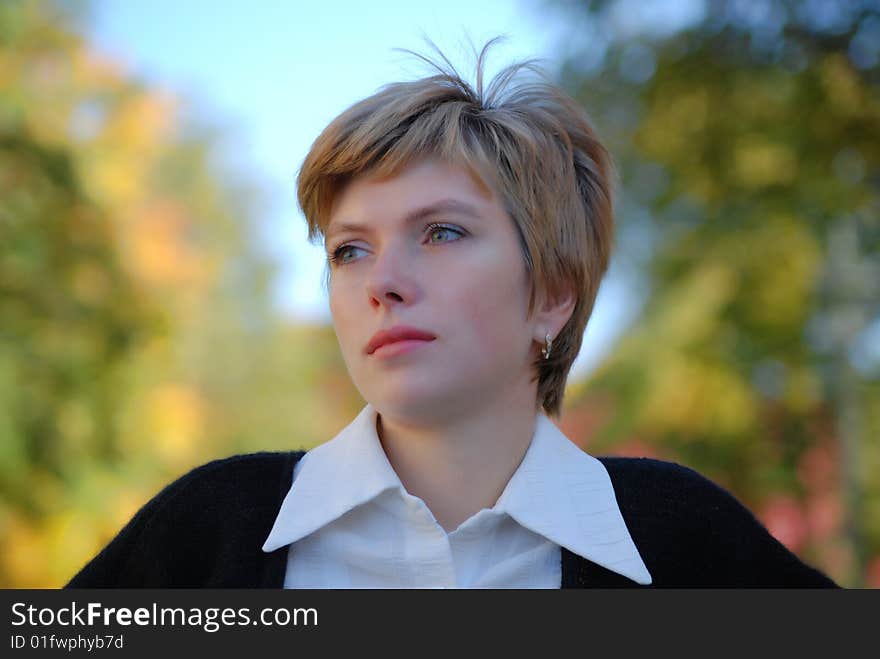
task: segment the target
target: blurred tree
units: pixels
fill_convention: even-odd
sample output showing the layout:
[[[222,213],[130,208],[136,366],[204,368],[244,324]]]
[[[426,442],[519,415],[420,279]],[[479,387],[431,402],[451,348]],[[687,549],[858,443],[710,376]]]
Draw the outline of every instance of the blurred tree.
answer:
[[[0,3],[0,539],[0,587],[59,587],[127,522],[133,512],[173,477],[210,459],[253,450],[300,448],[331,437],[359,408],[360,400],[347,380],[331,328],[290,326],[271,306],[272,265],[258,242],[260,189],[215,162],[221,131],[196,118],[182,119],[183,102],[148,87],[115,63],[92,51],[76,29],[90,9],[87,2],[15,1]]]
[[[36,4],[9,3],[0,6],[0,320],[0,534],[3,538],[0,584],[20,585],[11,571],[31,556],[46,557],[46,551],[31,552],[32,545],[52,543],[47,537],[60,535],[64,517],[46,517],[63,490],[82,475],[83,462],[107,462],[119,457],[117,408],[124,400],[123,368],[138,342],[159,328],[163,315],[125,269],[114,246],[116,229],[105,209],[91,199],[83,180],[74,146],[66,139],[64,120],[69,115],[70,100],[67,88],[73,67],[84,65],[73,37],[36,18],[40,10]],[[51,583],[51,575],[38,575],[36,584]]]
[[[621,171],[619,261],[642,269],[650,294],[641,314],[605,363],[589,380],[571,389],[568,411],[571,432],[583,433],[583,419],[591,420],[590,450],[630,451],[629,442],[693,467],[723,483],[754,508],[778,537],[846,585],[863,585],[868,564],[880,565],[880,381],[880,212],[880,9],[876,2],[724,1],[715,3],[635,2],[553,2],[572,22],[569,55],[562,69],[561,80],[586,106],[611,144]]]

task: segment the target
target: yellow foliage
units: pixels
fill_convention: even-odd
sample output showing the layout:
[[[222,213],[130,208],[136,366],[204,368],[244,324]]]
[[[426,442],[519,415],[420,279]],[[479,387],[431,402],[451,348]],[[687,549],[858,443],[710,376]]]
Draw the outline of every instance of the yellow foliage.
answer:
[[[145,497],[143,492],[135,490],[123,490],[115,495],[111,509],[107,518],[103,522],[104,526],[110,533],[115,535],[116,531],[126,525],[134,515],[146,502],[149,497]]]
[[[650,385],[645,392],[646,396],[641,412],[640,422],[653,432],[679,432],[685,437],[715,436],[722,435],[732,436],[746,432],[753,426],[756,414],[756,404],[751,391],[738,376],[719,365],[690,361],[680,355],[671,355],[666,359],[660,362],[649,375]]]
[[[846,57],[840,53],[835,53],[825,59],[820,66],[820,78],[831,106],[838,110],[843,115],[857,115],[864,111],[867,100],[864,96],[861,84]]]
[[[169,383],[154,388],[149,394],[149,427],[151,432],[155,450],[160,458],[168,465],[176,468],[188,465],[196,458],[204,434],[206,413],[206,403],[200,392],[184,384]]]
[[[82,157],[83,184],[93,198],[111,208],[115,209],[135,202],[142,189],[145,176],[149,169],[149,162],[135,157],[122,151],[109,149],[103,152],[95,153],[93,157]]]
[[[0,90],[2,90],[4,94],[13,87],[13,83],[16,79],[15,74],[16,73],[13,59],[8,52],[0,51]]]
[[[746,77],[738,78],[736,85],[730,86],[729,93],[730,111],[741,117],[746,114],[750,124],[763,123],[774,124],[781,120],[785,120],[785,115],[795,89],[791,76],[769,72],[764,76]]]
[[[70,108],[70,100],[74,93],[70,82],[68,58],[65,53],[39,51],[22,58],[17,64],[19,68],[19,77],[14,83],[24,98],[24,119],[29,133],[36,139],[47,144],[64,144],[67,140],[67,127]],[[32,102],[33,99],[51,99],[51,102]]]
[[[82,505],[63,508],[33,521],[16,512],[6,511],[0,518],[0,536],[10,540],[0,545],[0,573],[10,575],[13,581],[2,585],[15,588],[57,588],[62,586],[127,523],[145,501],[141,492],[125,491],[107,497],[97,509],[84,510]]]
[[[737,280],[735,272],[726,265],[717,262],[703,264],[666,296],[667,304],[659,314],[656,324],[646,330],[659,339],[664,346],[691,344],[707,336],[718,326],[718,309],[724,305],[734,293]]]
[[[703,202],[709,202],[715,199],[719,192],[719,188],[713,176],[706,171],[698,171],[693,173],[683,191],[691,199]]]
[[[777,216],[767,220],[750,242],[750,249],[746,256],[745,271],[751,273],[756,283],[752,288],[753,304],[748,305],[747,312],[752,319],[769,326],[784,326],[802,322],[802,316],[810,302],[809,296],[815,286],[822,267],[822,249],[806,223],[787,216]]]
[[[705,130],[708,121],[710,106],[710,99],[705,89],[697,89],[677,92],[667,89],[663,104],[653,108],[644,125],[639,132],[639,140],[649,155],[664,160],[673,159],[689,147],[691,136]]]
[[[87,49],[76,51],[71,61],[71,71],[74,81],[85,87],[115,87],[124,81],[125,70],[121,62],[115,58]]]
[[[115,112],[109,117],[101,137],[110,143],[123,145],[128,156],[150,159],[165,149],[176,118],[176,100],[161,93],[153,92],[130,97],[115,108]]]
[[[100,548],[95,541],[96,533],[89,519],[80,513],[70,510],[48,515],[37,521],[31,520],[14,513],[4,518],[2,530],[4,537],[15,539],[11,542],[5,542],[0,550],[0,562],[4,574],[11,575],[14,580],[8,587],[27,588],[56,588],[62,586],[79,566],[79,557],[92,557]]]
[[[86,303],[96,303],[105,298],[110,289],[110,284],[104,270],[90,263],[83,263],[77,265],[71,276],[71,281],[73,290],[78,299]]]
[[[64,584],[80,566],[78,562],[71,562],[74,557],[85,556],[89,558],[102,548],[95,543],[96,535],[93,521],[81,512],[70,510],[52,515],[46,520],[44,543],[49,560],[42,565],[48,566],[47,578],[52,586],[59,586]]]
[[[130,206],[139,202],[151,193],[149,186],[149,173],[155,169],[157,159],[167,148],[168,140],[176,119],[176,103],[172,98],[158,94],[141,93],[124,99],[111,108],[99,134],[92,145],[81,157],[81,169],[83,173],[83,184],[95,200],[106,205],[120,215]]]
[[[0,562],[3,574],[14,575],[15,582],[7,587],[36,588],[50,588],[57,585],[48,573],[50,563],[48,559],[49,550],[44,533],[35,524],[14,513],[4,518],[2,532],[4,538],[9,539],[0,546]]]
[[[739,143],[733,151],[733,172],[736,179],[745,187],[754,189],[791,182],[797,174],[797,162],[790,148],[784,145],[771,142],[755,136]]]
[[[94,421],[87,408],[79,400],[69,400],[61,405],[58,414],[58,425],[60,434],[64,437],[65,449],[75,452],[79,448],[87,448],[88,440],[94,430]]]
[[[126,261],[132,273],[142,281],[154,286],[177,286],[188,285],[199,288],[205,284],[209,274],[207,264],[199,251],[187,242],[186,233],[190,221],[185,208],[172,200],[160,200],[138,208],[130,213],[128,230],[124,236],[123,249],[128,253]]]
[[[806,368],[798,368],[790,370],[783,395],[786,403],[794,414],[803,414],[807,412],[823,399],[822,384],[816,373]]]

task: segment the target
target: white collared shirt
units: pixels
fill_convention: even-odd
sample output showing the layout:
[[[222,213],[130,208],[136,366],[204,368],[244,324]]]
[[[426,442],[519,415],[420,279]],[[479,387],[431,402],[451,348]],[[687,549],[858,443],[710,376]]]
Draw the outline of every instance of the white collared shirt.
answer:
[[[624,523],[606,468],[570,441],[544,413],[537,414],[534,435],[523,459],[492,509],[482,509],[447,534],[423,501],[407,492],[387,459],[376,431],[377,411],[368,403],[356,418],[333,439],[309,451],[294,467],[294,480],[262,549],[267,553],[290,544],[284,588],[560,588],[561,578],[560,546],[641,584],[651,584],[651,577]]]

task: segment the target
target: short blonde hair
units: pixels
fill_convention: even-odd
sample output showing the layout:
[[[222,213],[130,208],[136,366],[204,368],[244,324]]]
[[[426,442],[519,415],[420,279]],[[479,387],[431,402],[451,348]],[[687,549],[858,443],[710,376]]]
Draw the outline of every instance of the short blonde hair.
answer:
[[[496,193],[516,226],[530,283],[529,314],[533,313],[538,287],[552,299],[572,291],[577,299],[571,316],[553,343],[550,359],[537,358],[533,364],[538,382],[537,401],[548,414],[559,416],[568,373],[581,347],[582,337],[610,258],[613,235],[611,158],[595,134],[585,111],[530,60],[505,67],[484,89],[483,74],[487,52],[497,38],[484,45],[477,58],[476,86],[468,85],[440,52],[445,67],[419,54],[415,55],[437,69],[437,74],[413,81],[390,84],[344,111],[328,125],[312,145],[298,176],[298,201],[308,223],[310,242],[323,237],[335,199],[350,180],[366,174],[391,178],[409,164],[429,156],[465,166],[477,180]]]

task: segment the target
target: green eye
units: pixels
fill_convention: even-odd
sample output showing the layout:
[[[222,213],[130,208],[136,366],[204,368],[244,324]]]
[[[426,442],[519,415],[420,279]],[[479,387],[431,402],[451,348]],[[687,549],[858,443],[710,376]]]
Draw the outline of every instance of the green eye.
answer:
[[[349,262],[351,260],[344,257],[348,254],[350,254],[350,250],[359,249],[352,245],[342,245],[335,250],[332,254],[328,256],[328,260],[333,264],[338,265],[343,265]]]
[[[463,235],[463,233],[455,228],[437,224],[432,224],[428,226],[429,239],[439,232],[440,233],[446,232],[457,235],[459,237]],[[449,240],[445,240],[435,241],[432,240],[431,242],[449,242]]]
[[[465,236],[465,231],[455,227],[433,223],[428,225],[425,229],[428,236],[427,241],[431,244],[443,244],[447,242],[453,242]],[[343,244],[335,249],[332,253],[328,254],[327,258],[331,265],[336,266],[343,266],[357,260],[357,257],[352,250],[359,250],[362,248],[349,244]],[[447,238],[434,239],[437,233],[442,234],[448,234]]]
[[[438,233],[442,234],[444,232],[448,231],[448,229],[441,227],[440,228],[436,228],[431,231],[430,233],[431,237],[435,237]]]

